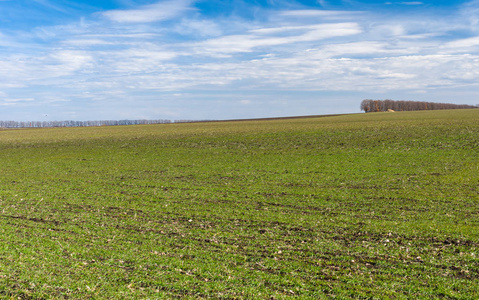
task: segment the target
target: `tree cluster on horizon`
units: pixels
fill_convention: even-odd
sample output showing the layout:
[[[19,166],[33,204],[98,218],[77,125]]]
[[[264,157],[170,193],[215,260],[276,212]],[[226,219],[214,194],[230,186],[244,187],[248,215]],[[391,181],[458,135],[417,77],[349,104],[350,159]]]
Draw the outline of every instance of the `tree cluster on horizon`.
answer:
[[[366,99],[361,102],[361,110],[367,113],[370,112],[385,112],[389,110],[398,111],[406,111],[429,110],[456,109],[466,109],[479,108],[479,106],[470,105],[462,104],[440,103],[432,102],[414,101],[402,100],[376,100]]]
[[[176,124],[183,121],[178,121],[164,120],[160,119],[158,120],[107,120],[85,121],[75,121],[71,120],[63,121],[0,121],[0,128],[40,128],[63,127],[84,127],[107,126],[134,125],[159,124],[167,124],[175,122]]]

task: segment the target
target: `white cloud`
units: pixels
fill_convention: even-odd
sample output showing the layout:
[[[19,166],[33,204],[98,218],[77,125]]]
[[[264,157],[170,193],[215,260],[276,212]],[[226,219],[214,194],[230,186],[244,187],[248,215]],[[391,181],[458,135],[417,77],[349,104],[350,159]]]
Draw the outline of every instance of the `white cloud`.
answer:
[[[355,23],[332,23],[330,24],[322,24],[303,26],[291,26],[272,28],[267,28],[252,30],[248,34],[240,35],[233,35],[212,39],[196,44],[197,51],[202,54],[227,53],[252,52],[255,48],[266,47],[270,47],[289,44],[307,42],[312,42],[335,37],[340,37],[362,33],[360,26]],[[289,33],[286,35],[283,33]]]
[[[418,1],[410,1],[408,2],[400,2],[400,4],[407,5],[422,5],[425,3]]]
[[[108,42],[104,40],[98,39],[72,39],[70,40],[62,41],[62,44],[77,47],[84,47],[102,45],[113,45],[113,43],[112,42]]]
[[[324,7],[328,5],[327,1],[323,0],[317,0],[319,4],[323,7]]]
[[[139,48],[140,47],[114,52],[104,53],[104,61],[106,61],[106,66],[113,74],[136,73],[157,71],[159,69],[164,69],[163,65],[165,61],[175,58],[178,54],[174,52],[165,51],[159,48],[149,47],[145,43],[145,49]]]
[[[91,62],[93,61],[93,57],[87,53],[83,51],[67,50],[62,50],[52,53],[50,56],[50,61],[44,66],[49,70],[54,73],[53,77],[70,75],[76,71],[86,68],[92,67]]]
[[[466,51],[464,50],[468,51],[472,50],[470,48],[479,46],[479,36],[475,36],[477,37],[473,37],[464,39],[460,39],[448,42],[443,45],[443,48],[453,49],[452,53],[456,51],[453,50],[457,50],[459,52]]]
[[[348,11],[326,10],[310,10],[289,10],[280,12],[279,15],[285,17],[290,17],[313,18],[318,18],[318,17],[330,19],[333,18],[342,18],[356,16],[364,13],[360,11]]]
[[[370,33],[377,36],[384,37],[394,36],[405,35],[406,31],[405,27],[401,24],[378,24],[372,28],[370,28]]]
[[[4,101],[9,102],[28,102],[33,101],[36,99],[34,98],[15,98],[17,99],[10,98],[6,98],[8,99],[4,99]]]
[[[124,23],[145,23],[161,21],[173,18],[191,9],[192,0],[170,0],[147,5],[137,9],[123,10],[113,10],[102,13],[103,16],[115,22]]]
[[[52,9],[63,13],[67,13],[67,10],[57,5],[52,4],[50,1],[44,0],[33,0],[33,1],[42,5],[50,9]]]
[[[479,23],[479,0],[475,0],[467,2],[462,6],[461,13],[462,17],[469,21],[470,25],[470,29],[477,32],[478,30],[477,26]]]
[[[391,55],[409,54],[406,50],[402,49],[388,48],[389,44],[385,42],[363,41],[362,42],[358,42],[335,44],[324,45],[323,47],[315,49],[308,49],[305,55],[311,59],[320,59],[336,57],[338,58],[343,57],[348,57],[361,55],[369,57],[376,57],[384,55]]]
[[[180,24],[175,27],[175,30],[179,33],[185,35],[192,35],[196,36],[205,37],[217,36],[221,35],[223,31],[218,23],[208,20],[194,20],[188,19],[190,20],[182,20]]]
[[[81,35],[86,38],[93,38],[106,39],[110,38],[115,39],[138,39],[147,40],[155,38],[159,38],[161,35],[157,33],[107,33],[103,34],[93,33],[89,33]]]
[[[420,1],[404,1],[402,2],[386,2],[383,4],[388,5],[396,4],[405,5],[424,5],[424,3]]]

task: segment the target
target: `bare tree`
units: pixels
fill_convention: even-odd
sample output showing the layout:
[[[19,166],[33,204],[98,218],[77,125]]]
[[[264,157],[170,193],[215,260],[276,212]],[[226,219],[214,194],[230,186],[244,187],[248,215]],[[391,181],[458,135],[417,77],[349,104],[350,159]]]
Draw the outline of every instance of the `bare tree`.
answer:
[[[389,110],[400,111],[430,110],[453,109],[466,109],[479,108],[479,105],[474,106],[474,105],[459,104],[443,103],[430,102],[416,101],[394,100],[387,99],[385,100],[376,100],[366,99],[361,102],[360,107],[362,111],[366,112],[384,112]]]
[[[157,119],[159,120],[107,120],[85,121],[75,121],[71,120],[59,121],[0,121],[0,128],[36,128],[59,127],[82,127],[105,126],[135,125],[158,124],[167,124],[173,122],[170,120]]]

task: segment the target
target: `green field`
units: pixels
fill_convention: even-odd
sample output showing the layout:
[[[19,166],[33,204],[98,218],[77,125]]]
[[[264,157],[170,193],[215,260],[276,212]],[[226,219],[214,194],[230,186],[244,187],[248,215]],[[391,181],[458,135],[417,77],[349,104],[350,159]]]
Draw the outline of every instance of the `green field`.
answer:
[[[78,128],[0,130],[0,299],[169,299],[173,298],[254,299],[439,299],[479,299],[479,109],[368,114],[280,120]]]

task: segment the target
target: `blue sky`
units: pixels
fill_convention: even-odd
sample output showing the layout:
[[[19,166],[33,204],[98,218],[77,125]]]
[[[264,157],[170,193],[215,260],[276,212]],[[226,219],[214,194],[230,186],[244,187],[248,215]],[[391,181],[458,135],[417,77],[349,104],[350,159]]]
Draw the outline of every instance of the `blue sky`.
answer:
[[[479,0],[465,1],[404,1],[308,0],[294,1],[272,0],[162,0],[59,1],[55,0],[0,0],[0,120],[19,120],[180,119],[228,119],[359,112],[359,103],[365,98],[446,102],[462,104],[479,104]]]

